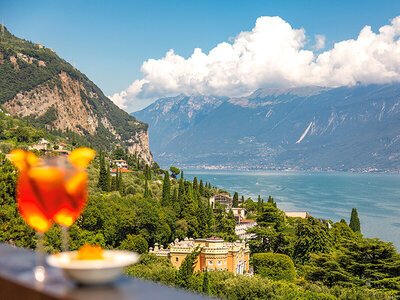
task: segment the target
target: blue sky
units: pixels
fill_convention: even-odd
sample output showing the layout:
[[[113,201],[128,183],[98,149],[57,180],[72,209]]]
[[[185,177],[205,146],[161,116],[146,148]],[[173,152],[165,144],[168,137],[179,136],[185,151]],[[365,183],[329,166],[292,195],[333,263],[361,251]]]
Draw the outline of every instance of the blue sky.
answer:
[[[242,31],[250,31],[254,26],[257,19],[262,16],[278,16],[296,29],[304,28],[307,36],[305,48],[313,46],[315,34],[323,34],[326,38],[325,48],[330,48],[336,42],[357,37],[361,29],[366,25],[370,25],[375,32],[382,26],[390,23],[390,19],[400,15],[400,1],[257,1],[79,1],[20,1],[0,0],[0,19],[13,34],[52,48],[62,57],[72,63],[74,59],[76,66],[99,86],[107,96],[117,93],[127,88],[133,81],[142,77],[140,70],[142,63],[150,58],[159,59],[170,49],[174,49],[175,53],[187,58],[192,54],[194,48],[200,48],[206,53],[223,41],[229,42]],[[132,104],[125,108],[129,111],[137,109],[140,105]]]

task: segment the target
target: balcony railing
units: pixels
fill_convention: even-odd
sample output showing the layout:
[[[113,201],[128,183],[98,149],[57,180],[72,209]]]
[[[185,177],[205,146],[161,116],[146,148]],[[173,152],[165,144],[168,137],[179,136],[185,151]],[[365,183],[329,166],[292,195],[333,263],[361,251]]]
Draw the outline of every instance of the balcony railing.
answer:
[[[122,277],[111,285],[92,286],[83,286],[75,284],[62,275],[61,270],[46,266],[46,279],[43,284],[35,281],[32,276],[25,276],[31,273],[35,264],[35,252],[25,249],[12,247],[6,244],[0,243],[0,299],[9,300],[68,300],[89,300],[93,299],[98,300],[129,300],[148,299],[152,300],[163,299],[169,300],[186,299],[209,299],[200,295],[150,282],[126,277]]]

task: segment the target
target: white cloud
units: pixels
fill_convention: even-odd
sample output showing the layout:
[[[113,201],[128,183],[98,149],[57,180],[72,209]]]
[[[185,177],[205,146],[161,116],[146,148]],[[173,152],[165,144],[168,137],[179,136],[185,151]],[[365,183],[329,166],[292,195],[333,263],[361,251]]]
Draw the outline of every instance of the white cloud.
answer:
[[[317,51],[318,50],[325,48],[325,43],[326,37],[323,35],[318,34],[314,36],[316,37],[315,38],[316,42],[314,47]]]
[[[358,82],[367,84],[400,81],[400,16],[391,21],[391,24],[381,27],[378,33],[373,33],[369,25],[364,27],[357,38],[336,43],[333,48],[317,55],[313,51],[305,49],[306,37],[304,29],[294,29],[286,22],[279,17],[261,17],[257,19],[255,27],[251,31],[240,33],[232,43],[221,42],[207,54],[197,47],[187,60],[170,49],[162,59],[150,59],[144,62],[141,68],[144,77],[135,81],[125,90],[110,97],[117,105],[123,108],[137,104],[142,99],[156,98],[180,93],[235,96],[245,95],[260,87],[287,87],[313,85],[332,86],[354,85]],[[325,36],[317,35],[315,49],[322,49],[325,45]]]

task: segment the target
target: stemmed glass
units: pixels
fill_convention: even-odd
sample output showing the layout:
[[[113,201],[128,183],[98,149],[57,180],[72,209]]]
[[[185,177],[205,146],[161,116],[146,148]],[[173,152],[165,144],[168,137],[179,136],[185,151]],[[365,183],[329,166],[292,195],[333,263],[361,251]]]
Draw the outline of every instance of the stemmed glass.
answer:
[[[59,160],[58,164],[62,166],[63,171],[63,192],[57,204],[56,210],[53,216],[54,221],[61,226],[62,232],[62,251],[68,251],[68,239],[69,241],[68,229],[76,220],[82,212],[87,202],[87,181],[88,177],[85,169],[96,154],[95,151],[89,148],[80,148],[75,150],[68,156],[68,160]]]
[[[54,221],[63,226],[70,226],[75,221],[82,211],[86,202],[87,196],[86,186],[87,182],[87,176],[85,168],[95,156],[95,151],[88,148],[80,148],[72,152],[68,158],[62,157],[40,159],[30,152],[18,149],[11,152],[11,159],[14,164],[19,170],[17,185],[17,200],[18,208],[23,218],[29,226],[36,230],[38,236],[37,245],[37,260],[34,272],[35,279],[41,283],[45,280],[43,235],[52,225]],[[68,235],[64,229],[63,240],[63,248],[67,248]]]

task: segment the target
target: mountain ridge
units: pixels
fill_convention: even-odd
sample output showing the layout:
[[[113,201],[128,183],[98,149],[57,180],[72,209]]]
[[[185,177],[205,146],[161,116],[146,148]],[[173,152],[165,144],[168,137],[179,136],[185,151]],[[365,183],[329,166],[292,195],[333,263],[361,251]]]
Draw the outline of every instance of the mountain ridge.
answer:
[[[184,167],[194,167],[282,169],[358,171],[387,171],[398,172],[400,168],[400,136],[397,130],[400,126],[400,83],[379,85],[360,85],[334,88],[312,87],[289,89],[259,89],[248,97],[232,98],[222,101],[198,121],[193,123],[182,132],[175,131],[175,136],[165,145],[156,144],[152,151],[160,164],[171,163]],[[158,138],[156,131],[158,127],[148,108],[134,114],[149,123],[150,143],[153,147],[153,140]],[[164,116],[165,120],[179,117],[179,111],[170,111]]]
[[[151,164],[153,160],[148,144],[148,125],[137,120],[119,108],[86,76],[57,55],[52,49],[15,37],[3,26],[0,42],[0,105],[9,113],[27,120],[35,126],[48,130],[62,133],[73,132],[85,138],[87,142],[101,148],[109,149],[117,145],[126,147],[130,153],[136,152],[144,162]]]

